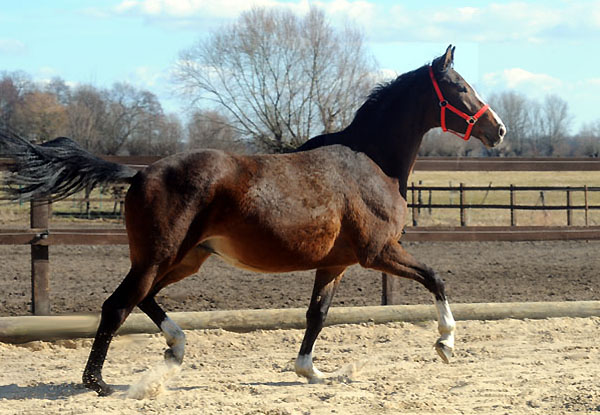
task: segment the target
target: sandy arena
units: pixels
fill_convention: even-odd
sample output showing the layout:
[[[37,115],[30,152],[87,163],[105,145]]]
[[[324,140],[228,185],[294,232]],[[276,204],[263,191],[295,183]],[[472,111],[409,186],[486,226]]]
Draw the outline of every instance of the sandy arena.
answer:
[[[456,353],[451,365],[442,364],[431,346],[437,337],[436,323],[412,324],[407,323],[350,325],[325,328],[316,344],[315,363],[321,370],[335,374],[325,384],[309,385],[293,373],[293,363],[303,334],[301,330],[263,331],[241,334],[212,330],[186,332],[188,348],[182,369],[175,374],[164,368],[161,355],[166,345],[161,335],[119,336],[110,348],[103,376],[118,390],[112,397],[100,398],[80,386],[80,378],[92,340],[87,339],[29,343],[21,346],[0,344],[0,414],[135,414],[139,413],[228,414],[381,414],[600,414],[599,353],[597,338],[600,318],[575,319],[561,318],[544,320],[458,321]],[[409,250],[444,276],[452,302],[597,300],[597,271],[600,265],[597,242],[542,242],[538,243],[472,243],[406,244]],[[159,299],[168,311],[238,308],[306,307],[312,284],[312,273],[273,276],[237,271],[212,259],[200,273],[164,291]],[[99,311],[101,303],[116,286],[128,268],[126,247],[51,247],[53,312],[58,313]],[[27,315],[30,291],[28,247],[0,247],[4,267],[0,278],[3,288],[1,315]],[[344,280],[336,297],[336,305],[378,305],[381,297],[381,275],[352,268]],[[406,280],[402,285],[405,303],[431,303],[429,294],[417,284]]]

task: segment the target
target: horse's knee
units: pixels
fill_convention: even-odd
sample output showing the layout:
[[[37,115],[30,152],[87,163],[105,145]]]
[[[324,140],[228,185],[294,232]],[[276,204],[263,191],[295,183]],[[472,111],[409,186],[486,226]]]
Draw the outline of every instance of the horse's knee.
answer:
[[[309,308],[306,313],[307,326],[318,330],[322,329],[328,313],[320,308]]]

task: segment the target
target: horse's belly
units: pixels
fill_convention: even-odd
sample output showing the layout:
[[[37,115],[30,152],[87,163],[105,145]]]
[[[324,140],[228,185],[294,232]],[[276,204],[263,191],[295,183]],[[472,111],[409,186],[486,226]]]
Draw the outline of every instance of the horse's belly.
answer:
[[[226,262],[229,264],[242,269],[245,269],[257,272],[267,272],[269,271],[252,264],[244,262],[244,254],[240,252],[239,248],[227,238],[216,237],[205,241],[200,245],[213,252]]]
[[[315,268],[326,253],[315,252],[320,250],[310,249],[306,249],[288,250],[279,245],[257,240],[246,243],[238,239],[234,239],[225,237],[213,237],[202,242],[201,245],[220,257],[226,262],[236,267],[257,272],[285,272],[311,269]]]

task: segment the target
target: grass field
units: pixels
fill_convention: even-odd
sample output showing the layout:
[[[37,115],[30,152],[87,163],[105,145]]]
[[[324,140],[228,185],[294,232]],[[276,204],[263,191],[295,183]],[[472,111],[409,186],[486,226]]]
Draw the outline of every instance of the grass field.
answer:
[[[585,185],[591,187],[600,186],[600,172],[462,172],[450,171],[444,172],[415,171],[408,182],[423,186],[459,186],[461,182],[466,186],[508,186],[512,184],[518,186],[564,186],[581,187]],[[101,193],[98,189],[93,191],[91,197],[96,200],[90,203],[90,212],[95,219],[85,219],[85,204],[69,199],[55,203],[52,208],[55,213],[51,220],[52,227],[65,223],[79,223],[83,226],[122,223],[118,216],[110,217],[115,206],[110,192]],[[567,225],[567,214],[565,210],[554,211],[550,210],[530,211],[516,211],[516,224],[523,226]],[[510,211],[495,209],[466,209],[467,225],[510,225]],[[430,212],[422,208],[417,219],[420,226],[460,226],[460,213],[457,209],[434,209]],[[0,206],[0,225],[7,227],[21,225],[27,226],[29,222],[29,204],[6,203]],[[465,196],[465,204],[509,204],[509,191],[466,191]],[[430,201],[434,204],[455,204],[458,208],[459,196],[457,191],[437,191],[432,193]],[[542,199],[539,191],[524,191],[516,193],[515,204],[542,206]],[[545,191],[543,197],[545,206],[566,204],[566,193],[562,191]],[[585,226],[585,215],[583,210],[577,210],[572,213],[573,225]],[[589,210],[588,217],[588,225],[600,225],[600,210]],[[600,192],[589,191],[588,196],[588,206],[600,206]],[[583,191],[573,191],[572,196],[572,204],[581,206],[585,204]],[[429,200],[429,192],[421,192],[421,202],[427,204]],[[409,215],[408,224],[412,224],[412,216]],[[407,200],[412,203],[410,191]],[[74,198],[83,198],[82,193]]]
[[[102,193],[99,189],[95,189],[90,196],[91,201],[89,207],[89,219],[87,213],[86,204],[78,199],[84,199],[84,192],[79,193],[68,199],[53,203],[52,207],[53,215],[51,218],[51,226],[59,226],[66,223],[70,224],[75,223],[79,223],[84,227],[90,225],[101,225],[105,223],[118,224],[123,222],[119,215],[119,207],[117,203],[115,214],[115,201],[109,190]],[[0,225],[7,227],[18,226],[28,226],[29,222],[30,208],[30,203],[15,203],[3,201],[0,207]]]
[[[409,180],[409,184],[425,186],[459,186],[461,182],[466,186],[508,186],[512,184],[516,186],[563,186],[582,187],[586,185],[590,187],[600,186],[600,172],[443,172],[415,171]],[[567,225],[567,214],[565,210],[554,211],[550,210],[531,211],[520,210],[516,212],[516,224],[523,226]],[[493,209],[468,209],[466,213],[467,225],[510,225],[510,211]],[[421,210],[418,220],[419,226],[460,226],[460,216],[459,209],[434,209],[430,214],[426,208]],[[467,191],[465,195],[465,204],[509,204],[510,196],[508,191]],[[523,205],[542,206],[542,198],[539,191],[516,191],[515,204]],[[435,191],[431,198],[433,204],[459,204],[458,192],[444,191]],[[544,191],[543,200],[545,206],[556,205],[566,205],[566,191]],[[573,220],[572,225],[585,226],[585,215],[583,209],[572,213]],[[588,225],[600,225],[600,210],[590,210],[588,214]],[[588,206],[600,206],[600,192],[588,191]],[[585,202],[583,191],[572,192],[572,205],[584,206]],[[429,192],[422,192],[421,197],[422,203],[429,203]],[[410,191],[407,200],[412,203]]]

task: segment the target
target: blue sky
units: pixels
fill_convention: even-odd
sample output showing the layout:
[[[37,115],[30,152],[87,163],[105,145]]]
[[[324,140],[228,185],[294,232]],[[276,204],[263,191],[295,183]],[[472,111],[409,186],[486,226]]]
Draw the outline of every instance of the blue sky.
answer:
[[[71,84],[86,83],[108,88],[113,82],[126,81],[156,93],[168,112],[180,112],[185,104],[173,95],[169,74],[180,52],[220,25],[236,18],[240,12],[254,5],[270,7],[284,5],[302,14],[312,5],[322,7],[334,25],[352,22],[363,28],[370,49],[383,70],[399,74],[420,66],[443,52],[449,43],[456,45],[455,67],[484,97],[509,88],[541,101],[547,94],[556,94],[567,101],[573,118],[573,133],[583,124],[600,120],[600,1],[577,1],[563,0],[494,2],[490,1],[468,2],[458,6],[446,1],[407,2],[363,0],[218,0],[55,0],[51,1],[30,0],[26,1],[3,1],[0,10],[0,71],[23,70],[40,82],[58,76]]]

